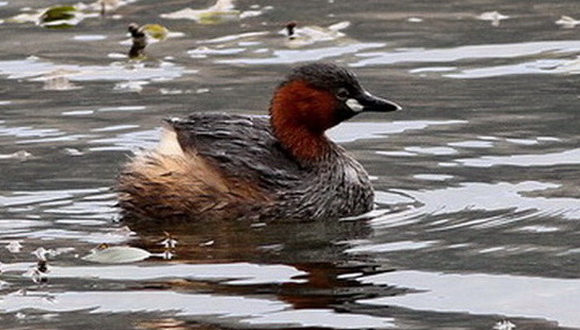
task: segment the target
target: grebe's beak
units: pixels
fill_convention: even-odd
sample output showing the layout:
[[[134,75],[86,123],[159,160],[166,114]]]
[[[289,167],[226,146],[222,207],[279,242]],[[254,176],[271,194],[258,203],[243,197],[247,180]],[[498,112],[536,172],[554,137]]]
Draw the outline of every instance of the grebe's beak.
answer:
[[[352,98],[347,99],[346,104],[352,111],[357,112],[386,112],[397,111],[402,110],[402,107],[395,103],[379,97],[373,95],[366,91]]]

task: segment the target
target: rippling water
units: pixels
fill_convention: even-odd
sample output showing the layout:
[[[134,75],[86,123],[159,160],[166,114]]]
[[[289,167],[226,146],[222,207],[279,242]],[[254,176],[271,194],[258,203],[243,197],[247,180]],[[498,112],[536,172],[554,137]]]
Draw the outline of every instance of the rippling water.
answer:
[[[0,2],[0,214],[0,319],[6,328],[184,328],[207,329],[246,328],[288,328],[513,329],[580,328],[580,156],[578,126],[580,26],[555,24],[562,15],[579,15],[577,1],[374,1],[237,1],[218,15],[189,11],[213,5],[205,1],[123,1],[101,18],[97,5],[76,18],[79,24],[69,29],[48,29],[23,19],[61,1],[6,0]],[[387,115],[365,114],[332,130],[329,135],[347,148],[368,168],[377,191],[377,210],[364,217],[334,222],[273,223],[208,223],[158,228],[126,228],[118,221],[114,194],[110,188],[118,171],[132,151],[155,145],[160,118],[206,111],[264,114],[274,86],[293,64],[321,59],[352,67],[369,90],[402,104],[406,111]],[[130,22],[162,24],[173,32],[168,39],[148,46],[146,61],[127,61],[130,42],[126,30]],[[99,244],[136,247],[148,251],[146,260],[119,264],[92,262],[83,258]],[[303,35],[290,42],[280,32],[287,21],[297,20]],[[47,256],[47,265],[38,262],[38,255]],[[178,245],[164,248],[173,239]]]

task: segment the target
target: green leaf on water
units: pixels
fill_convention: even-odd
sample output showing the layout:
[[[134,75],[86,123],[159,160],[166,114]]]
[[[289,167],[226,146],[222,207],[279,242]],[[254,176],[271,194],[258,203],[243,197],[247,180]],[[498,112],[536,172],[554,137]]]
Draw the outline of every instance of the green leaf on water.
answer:
[[[44,24],[56,21],[64,21],[74,19],[77,12],[77,10],[74,6],[68,5],[61,6],[55,6],[48,9],[42,14],[40,18],[40,22]]]
[[[231,21],[239,19],[240,12],[237,10],[228,10],[230,11],[215,12],[211,12],[203,13],[198,16],[198,22],[201,24],[218,24],[224,22]]]
[[[142,31],[148,35],[150,37],[159,41],[166,39],[169,33],[169,30],[163,26],[159,24],[148,24],[141,27]]]

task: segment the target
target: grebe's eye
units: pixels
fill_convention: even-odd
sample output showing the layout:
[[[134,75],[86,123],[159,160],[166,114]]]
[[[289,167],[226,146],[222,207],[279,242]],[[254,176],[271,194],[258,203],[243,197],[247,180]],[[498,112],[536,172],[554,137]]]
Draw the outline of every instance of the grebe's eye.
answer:
[[[350,95],[347,89],[345,88],[341,88],[337,91],[336,95],[339,100],[345,101],[349,96]]]

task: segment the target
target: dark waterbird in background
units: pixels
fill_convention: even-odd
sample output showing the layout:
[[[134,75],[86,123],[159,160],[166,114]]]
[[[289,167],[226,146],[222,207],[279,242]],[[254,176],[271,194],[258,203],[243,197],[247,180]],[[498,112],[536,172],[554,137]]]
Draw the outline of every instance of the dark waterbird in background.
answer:
[[[128,31],[130,32],[132,40],[132,46],[129,51],[128,56],[131,59],[142,57],[145,55],[144,51],[147,45],[147,37],[142,27],[135,23],[131,23],[128,27]]]

